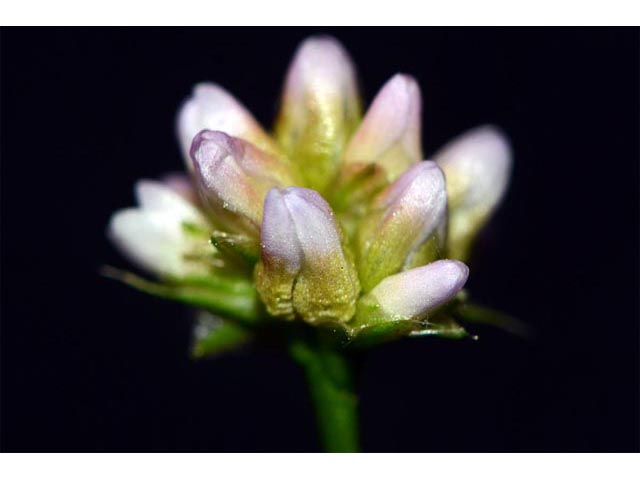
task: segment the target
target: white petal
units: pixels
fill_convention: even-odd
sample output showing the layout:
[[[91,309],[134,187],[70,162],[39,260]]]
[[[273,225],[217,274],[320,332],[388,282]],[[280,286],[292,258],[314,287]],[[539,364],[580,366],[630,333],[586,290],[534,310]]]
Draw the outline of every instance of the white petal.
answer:
[[[473,240],[478,232],[487,221],[489,217],[504,195],[509,182],[512,162],[511,149],[505,136],[494,127],[484,126],[472,130],[452,141],[435,154],[435,159],[445,172],[449,206],[448,253],[450,257],[462,260],[468,258]]]
[[[185,256],[201,247],[206,248],[206,237],[203,242],[192,234],[187,233],[184,227],[185,222],[200,228],[206,233],[208,227],[207,222],[198,209],[181,196],[162,183],[149,180],[140,180],[135,187],[136,194],[140,207],[121,210],[113,214],[108,229],[108,236],[131,261],[141,268],[155,274],[179,277],[202,271],[206,267],[196,262],[186,260]]]
[[[468,277],[469,269],[464,263],[454,260],[440,260],[427,265],[390,276],[379,283],[370,293],[386,314],[391,318],[398,320],[412,319],[417,320],[423,319],[430,311],[452,299],[463,287]]]
[[[192,166],[189,155],[192,142],[196,134],[205,129],[222,131],[230,135],[245,139],[268,151],[275,149],[272,141],[249,111],[227,91],[218,85],[211,83],[202,83],[195,86],[191,97],[184,102],[179,112],[177,122],[177,130],[180,144],[185,161],[191,170]]]
[[[139,180],[135,186],[135,191],[137,200],[142,210],[159,213],[173,219],[177,222],[189,222],[201,225],[206,223],[206,221],[198,209],[191,203],[182,196],[165,184],[151,180]]]
[[[472,130],[451,141],[435,154],[434,158],[444,171],[447,178],[447,186],[451,202],[455,208],[463,208],[467,209],[480,207],[484,210],[490,210],[498,203],[504,194],[509,181],[512,162],[512,155],[508,140],[499,130],[491,126],[483,126]]]
[[[284,94],[287,99],[299,102],[294,106],[302,109],[306,107],[304,99],[308,94],[313,96],[351,99],[357,96],[357,87],[355,79],[355,69],[349,55],[341,44],[334,38],[325,36],[307,38],[299,47],[289,68],[286,81]]]
[[[114,243],[130,261],[142,269],[158,275],[181,277],[192,271],[182,258],[187,244],[182,226],[171,218],[159,212],[143,211],[139,209],[132,208],[115,212],[109,224],[108,235]]]

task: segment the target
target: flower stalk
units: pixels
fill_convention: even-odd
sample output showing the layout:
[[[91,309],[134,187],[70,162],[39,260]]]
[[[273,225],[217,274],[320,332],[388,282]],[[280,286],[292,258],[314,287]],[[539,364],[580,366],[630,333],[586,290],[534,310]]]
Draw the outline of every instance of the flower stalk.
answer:
[[[322,446],[325,452],[336,453],[351,453],[360,451],[358,419],[358,397],[355,389],[353,363],[350,354],[327,346],[316,340],[295,339],[290,344],[289,350],[293,359],[303,368],[308,386],[310,396],[315,412],[318,431]]]

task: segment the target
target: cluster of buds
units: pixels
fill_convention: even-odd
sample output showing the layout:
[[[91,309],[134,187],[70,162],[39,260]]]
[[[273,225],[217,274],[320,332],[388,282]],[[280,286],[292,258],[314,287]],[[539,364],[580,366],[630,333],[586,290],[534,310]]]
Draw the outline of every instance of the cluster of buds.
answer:
[[[468,276],[467,261],[472,242],[502,198],[510,177],[511,153],[505,137],[493,126],[478,127],[447,144],[429,160],[424,160],[421,145],[421,94],[416,80],[405,74],[396,74],[382,87],[363,117],[354,66],[345,50],[334,38],[316,37],[305,40],[297,51],[288,72],[273,136],[267,134],[247,109],[222,87],[211,83],[199,84],[180,109],[176,129],[188,172],[158,181],[141,181],[135,186],[139,207],[115,212],[109,226],[109,237],[137,266],[159,278],[154,282],[126,273],[119,277],[145,291],[194,305],[211,312],[199,337],[209,341],[226,328],[234,339],[243,338],[239,330],[273,321],[299,322],[340,332],[345,343],[367,344],[383,339],[409,335],[465,335],[448,308],[456,302]]]

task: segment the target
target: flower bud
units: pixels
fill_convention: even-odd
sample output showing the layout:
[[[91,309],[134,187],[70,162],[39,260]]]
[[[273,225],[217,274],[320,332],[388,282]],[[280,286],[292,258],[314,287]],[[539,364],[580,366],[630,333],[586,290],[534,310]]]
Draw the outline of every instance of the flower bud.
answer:
[[[259,229],[262,218],[264,199],[269,189],[275,186],[290,186],[294,181],[285,165],[280,162],[278,158],[271,156],[245,141],[220,132],[206,130],[197,134],[192,144],[191,153],[195,169],[195,176],[199,191],[205,205],[212,210],[218,227],[233,233],[243,233],[257,240],[259,236]]]
[[[183,155],[189,169],[193,167],[189,154],[192,142],[196,134],[205,129],[223,131],[229,135],[241,138],[272,154],[277,153],[277,148],[274,142],[247,109],[222,87],[212,83],[200,83],[194,87],[192,95],[181,106],[177,119],[177,132]]]
[[[108,228],[108,236],[125,255],[142,269],[157,275],[179,278],[208,272],[209,264],[205,261],[206,253],[210,247],[208,243],[208,233],[209,227],[206,220],[193,205],[166,186],[159,182],[144,180],[136,183],[136,195],[140,207],[120,210],[112,215]]]
[[[344,146],[353,132],[361,117],[360,101],[357,90],[355,71],[350,58],[342,45],[332,37],[313,37],[303,42],[297,51],[288,72],[282,98],[281,108],[276,126],[276,137],[285,151],[299,166],[307,185],[322,192],[332,179],[337,169]]]
[[[420,321],[425,319],[431,311],[452,299],[463,287],[468,277],[469,269],[464,263],[456,260],[440,260],[435,262],[390,276],[381,281],[373,290],[361,298],[358,305],[358,314],[355,325],[361,327],[371,326],[379,323],[393,321]]]
[[[360,225],[356,240],[360,278],[364,292],[371,289],[387,276],[416,264],[413,258],[445,220],[447,210],[444,174],[434,162],[425,161],[414,165],[378,195],[374,201],[369,212]]]
[[[395,74],[383,87],[373,101],[361,124],[349,143],[344,155],[344,161],[346,165],[357,163],[367,164],[376,163],[384,168],[388,181],[392,181],[414,164],[422,159],[421,144],[421,96],[419,87],[416,81],[408,75]]]
[[[468,255],[472,240],[487,220],[504,195],[509,182],[512,160],[511,150],[507,138],[497,129],[490,126],[483,126],[472,130],[453,140],[436,153],[434,159],[444,171],[446,178],[450,212],[448,237],[449,253],[452,257],[464,260]]]
[[[342,245],[342,235],[329,206],[317,192],[308,189],[293,187],[282,190],[275,188],[268,193],[265,203],[261,234],[261,259],[255,270],[256,286],[270,314],[288,319],[298,317],[311,324],[327,322],[345,322],[353,318],[359,286],[353,262]]]

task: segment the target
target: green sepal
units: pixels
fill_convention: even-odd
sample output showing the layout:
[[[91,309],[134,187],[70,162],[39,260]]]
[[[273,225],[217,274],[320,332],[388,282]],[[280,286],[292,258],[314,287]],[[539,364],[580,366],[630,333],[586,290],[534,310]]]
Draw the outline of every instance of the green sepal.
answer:
[[[347,324],[339,322],[327,322],[318,325],[316,328],[318,333],[318,338],[321,343],[332,348],[342,348],[348,345],[353,340],[353,331]]]
[[[207,237],[207,230],[200,225],[196,223],[185,221],[183,221],[181,225],[183,230],[186,234],[191,235],[197,237]]]
[[[368,348],[383,343],[385,343],[406,337],[418,337],[427,336],[459,340],[470,336],[468,332],[450,316],[444,313],[439,313],[426,320],[421,321],[409,320],[390,321],[365,327],[358,331],[353,341],[350,346],[354,348]]]
[[[102,272],[105,276],[119,281],[148,294],[202,308],[245,324],[251,325],[259,322],[263,315],[261,304],[256,291],[252,283],[249,279],[238,277],[224,278],[215,276],[197,277],[190,277],[182,279],[167,279],[161,283],[145,279],[130,272],[119,270],[112,267],[103,267]]]
[[[249,342],[253,336],[250,330],[234,322],[227,320],[221,318],[208,312],[198,312],[198,314],[193,329],[193,339],[191,349],[191,354],[193,358],[200,359],[207,357],[215,356],[229,351],[239,347]]]
[[[344,166],[334,185],[330,194],[330,203],[333,209],[338,213],[365,210],[372,198],[389,184],[382,166],[371,164],[356,164]]]
[[[466,329],[463,327],[450,316],[443,313],[438,315],[434,318],[427,322],[422,322],[418,328],[411,331],[408,336],[412,337],[433,336],[437,337],[457,340],[469,337],[476,339],[476,336],[470,336]]]
[[[354,164],[345,166],[336,179],[329,197],[329,203],[339,219],[349,241],[353,240],[357,232],[357,227],[366,213],[373,198],[378,193],[388,184],[384,170],[377,164]]]
[[[368,348],[379,344],[388,342],[408,336],[412,331],[418,327],[417,322],[411,321],[391,321],[370,326],[364,327],[355,334],[353,340],[349,346],[351,348],[361,349]]]
[[[240,234],[236,234],[220,231],[213,231],[211,235],[211,241],[212,245],[222,252],[233,257],[240,259],[250,265],[254,265],[259,260],[259,247],[256,241],[248,236]]]

